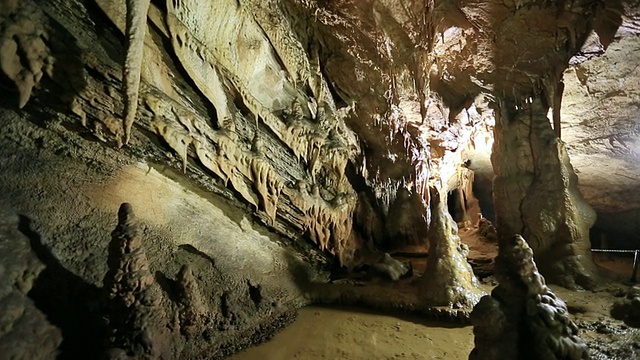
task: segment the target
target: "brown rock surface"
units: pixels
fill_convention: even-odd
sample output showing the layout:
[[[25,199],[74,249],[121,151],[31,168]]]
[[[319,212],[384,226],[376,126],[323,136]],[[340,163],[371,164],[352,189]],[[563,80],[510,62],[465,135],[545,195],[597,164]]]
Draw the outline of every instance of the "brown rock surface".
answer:
[[[105,291],[107,295],[109,342],[111,348],[124,350],[127,355],[142,359],[169,359],[174,358],[175,339],[171,339],[169,331],[171,318],[167,315],[161,290],[149,268],[149,264],[144,251],[141,226],[135,217],[132,206],[128,203],[123,203],[118,212],[118,225],[112,233],[112,239],[109,247],[108,270],[103,282]]]
[[[3,165],[0,198],[39,218],[54,236],[46,244],[75,283],[98,284],[105,271],[106,236],[115,207],[129,200],[148,226],[146,257],[135,251],[122,258],[134,265],[133,273],[112,264],[108,289],[124,308],[137,303],[121,330],[144,333],[145,323],[135,319],[159,304],[158,320],[148,315],[151,330],[171,322],[181,358],[219,357],[268,335],[291,319],[296,307],[321,297],[303,298],[311,281],[327,282],[329,268],[354,269],[373,255],[413,246],[426,253],[428,229],[432,232],[432,278],[423,295],[444,307],[467,306],[476,302],[453,287],[475,288],[463,246],[457,241],[450,215],[430,200],[428,188],[459,194],[463,221],[475,222],[477,204],[471,194],[478,194],[480,208],[487,212],[488,175],[484,173],[483,191],[476,191],[467,168],[470,149],[488,151],[495,118],[496,224],[501,238],[523,232],[548,280],[570,287],[594,287],[594,269],[589,256],[588,230],[595,216],[583,200],[559,135],[568,143],[568,152],[579,157],[580,188],[601,214],[626,211],[626,217],[611,216],[611,225],[632,234],[640,205],[634,194],[637,50],[637,5],[634,1],[444,0],[391,1],[387,0],[208,0],[154,1],[64,0],[28,1],[0,0],[0,161]],[[348,296],[386,308],[418,307],[416,289],[406,285],[402,301],[344,285],[323,297],[334,302]],[[129,345],[142,343],[134,336],[119,345],[132,354],[163,347],[162,341],[147,343],[149,349],[132,350]],[[184,263],[197,264],[180,275],[177,283],[172,278]],[[68,290],[60,299],[75,297]]]

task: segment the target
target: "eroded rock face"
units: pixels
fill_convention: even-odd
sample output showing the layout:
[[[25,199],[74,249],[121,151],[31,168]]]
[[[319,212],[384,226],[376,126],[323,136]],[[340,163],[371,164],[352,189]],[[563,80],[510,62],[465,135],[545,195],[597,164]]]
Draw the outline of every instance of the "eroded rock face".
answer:
[[[490,296],[483,297],[471,313],[471,320],[474,327],[475,347],[470,356],[470,360],[495,359],[507,360],[524,359],[589,359],[588,347],[578,336],[578,327],[570,320],[566,304],[553,293],[545,284],[544,277],[539,273],[533,258],[533,252],[521,235],[515,235],[508,241],[501,243],[499,255],[496,260],[496,277],[499,283]]]
[[[62,336],[60,330],[49,323],[46,317],[27,296],[40,272],[45,268],[31,250],[29,243],[29,239],[18,230],[19,220],[18,216],[4,209],[0,208],[0,283],[0,338],[0,352],[3,358],[20,360],[37,359],[55,359],[58,353],[58,348],[62,341]]]

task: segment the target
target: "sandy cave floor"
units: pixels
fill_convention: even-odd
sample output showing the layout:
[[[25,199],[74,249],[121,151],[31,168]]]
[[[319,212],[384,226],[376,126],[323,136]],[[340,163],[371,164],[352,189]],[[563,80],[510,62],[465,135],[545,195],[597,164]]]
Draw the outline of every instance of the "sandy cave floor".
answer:
[[[470,325],[460,325],[428,320],[420,315],[380,313],[356,307],[327,306],[308,306],[300,310],[296,321],[268,342],[248,349],[231,357],[232,360],[321,359],[467,359],[474,346],[473,330]],[[589,343],[592,359],[640,359],[640,331],[610,317],[609,313],[612,304],[626,292],[632,270],[632,258],[624,255],[594,254],[594,261],[614,278],[594,291],[574,291],[551,285],[552,290],[566,303],[574,321],[580,329],[580,336]],[[494,257],[497,250],[495,245],[482,240],[473,229],[463,229],[459,232],[464,242],[469,245],[471,262],[479,265],[481,272],[486,271],[486,260]],[[425,257],[409,258],[418,274],[427,262]],[[495,283],[489,276],[482,282],[488,293]]]

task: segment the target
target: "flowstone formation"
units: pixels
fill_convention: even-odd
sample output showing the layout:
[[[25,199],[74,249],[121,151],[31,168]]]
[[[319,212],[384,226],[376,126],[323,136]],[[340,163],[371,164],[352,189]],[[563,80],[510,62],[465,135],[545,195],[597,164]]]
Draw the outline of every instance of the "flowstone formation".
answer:
[[[109,358],[118,358],[123,352],[138,359],[171,359],[175,357],[172,352],[175,345],[168,328],[171,320],[166,313],[161,290],[149,268],[149,264],[144,251],[142,241],[142,229],[136,219],[131,204],[123,203],[118,212],[118,225],[112,233],[112,240],[109,246],[108,270],[103,282],[108,304],[109,349],[108,354]]]
[[[471,321],[474,327],[475,347],[469,357],[470,360],[514,360],[565,359],[576,360],[590,358],[587,346],[578,336],[578,328],[570,319],[566,304],[547,287],[543,276],[539,273],[533,258],[533,252],[521,235],[516,235],[509,239],[501,242],[495,268],[495,275],[499,283],[490,296],[484,296],[471,312]]]
[[[499,103],[496,113],[495,139],[492,156],[494,171],[494,199],[498,233],[505,237],[517,233],[523,234],[534,253],[541,270],[550,281],[571,288],[593,288],[596,284],[596,270],[591,257],[589,237],[589,229],[595,221],[595,212],[584,200],[577,187],[577,177],[568,157],[564,144],[557,136],[546,115],[548,109],[538,97],[519,105],[507,101]]]
[[[0,353],[2,358],[20,360],[36,360],[53,359],[57,356],[58,348],[62,341],[62,336],[60,330],[49,323],[45,314],[41,312],[27,295],[32,288],[37,277],[45,267],[31,250],[29,239],[18,230],[19,224],[18,216],[0,207]]]
[[[438,191],[432,191],[432,219],[428,236],[430,241],[429,254],[426,267],[421,280],[420,296],[425,305],[434,307],[439,306],[465,310],[473,307],[485,293],[480,287],[471,267],[467,262],[468,247],[462,243],[458,235],[458,227],[446,208],[446,202]]]

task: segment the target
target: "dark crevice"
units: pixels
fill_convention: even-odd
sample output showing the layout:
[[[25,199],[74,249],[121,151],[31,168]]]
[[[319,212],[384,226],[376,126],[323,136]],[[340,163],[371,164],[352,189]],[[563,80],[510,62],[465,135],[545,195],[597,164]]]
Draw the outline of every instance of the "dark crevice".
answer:
[[[249,295],[254,304],[258,307],[262,301],[263,298],[261,292],[261,287],[259,284],[254,286],[249,280],[247,282]]]
[[[103,352],[103,340],[106,334],[105,325],[102,321],[99,311],[102,297],[102,289],[88,283],[64,267],[44,242],[40,234],[33,229],[30,218],[20,214],[19,229],[28,238],[32,249],[40,261],[47,266],[38,277],[28,295],[34,302],[37,308],[45,314],[50,322],[61,330],[63,338],[57,359],[98,359]]]

